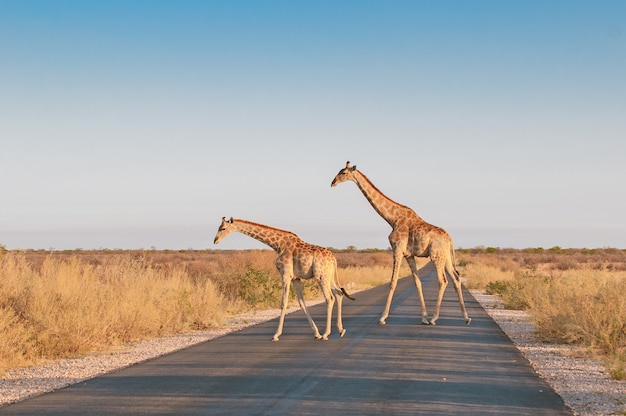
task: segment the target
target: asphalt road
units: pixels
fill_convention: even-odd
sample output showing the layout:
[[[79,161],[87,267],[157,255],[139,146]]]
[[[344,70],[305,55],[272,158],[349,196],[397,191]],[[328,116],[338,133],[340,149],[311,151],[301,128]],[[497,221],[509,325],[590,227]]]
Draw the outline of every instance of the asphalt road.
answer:
[[[270,341],[277,324],[277,319],[165,356],[15,404],[0,408],[0,415],[213,415],[228,414],[251,415],[336,415],[572,415],[561,399],[535,372],[502,331],[466,290],[464,294],[472,326],[465,326],[451,283],[445,294],[438,326],[420,326],[421,317],[418,298],[411,278],[403,278],[399,282],[386,326],[377,324],[388,289],[386,285],[358,294],[355,301],[344,301],[344,323],[348,333],[340,339],[333,322],[333,333],[328,341],[315,341],[303,313],[298,311],[287,316],[283,334],[279,343]],[[428,307],[434,308],[437,280],[430,276],[423,281]],[[324,325],[325,306],[320,304],[310,310],[318,325]]]

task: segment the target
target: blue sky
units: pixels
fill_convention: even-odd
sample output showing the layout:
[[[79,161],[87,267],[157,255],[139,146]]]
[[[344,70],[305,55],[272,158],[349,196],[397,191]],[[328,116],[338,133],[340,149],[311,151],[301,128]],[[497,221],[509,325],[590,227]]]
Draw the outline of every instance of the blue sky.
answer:
[[[425,220],[448,230],[458,247],[626,247],[626,116],[626,2],[616,1],[92,1],[0,0],[0,159],[3,180],[0,195],[0,243],[10,249],[137,248],[262,248],[260,242],[235,234],[214,247],[212,241],[222,216],[241,218],[293,231],[311,243],[330,247],[387,248],[390,229],[351,182],[330,189],[332,177],[350,160],[387,196],[414,209]]]

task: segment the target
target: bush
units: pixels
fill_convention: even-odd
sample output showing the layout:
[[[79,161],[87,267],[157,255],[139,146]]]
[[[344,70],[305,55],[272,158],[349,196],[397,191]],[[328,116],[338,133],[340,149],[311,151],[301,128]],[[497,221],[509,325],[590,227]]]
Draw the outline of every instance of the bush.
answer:
[[[237,278],[238,286],[238,295],[243,300],[251,307],[266,308],[276,308],[280,307],[282,294],[282,284],[279,279],[272,275],[268,271],[258,270],[248,266],[243,274]]]
[[[497,281],[491,282],[487,285],[486,292],[488,294],[496,294],[500,296],[506,309],[521,310],[525,310],[529,308],[529,304],[525,298],[525,294],[523,289],[523,285],[520,282],[508,280],[510,281]]]

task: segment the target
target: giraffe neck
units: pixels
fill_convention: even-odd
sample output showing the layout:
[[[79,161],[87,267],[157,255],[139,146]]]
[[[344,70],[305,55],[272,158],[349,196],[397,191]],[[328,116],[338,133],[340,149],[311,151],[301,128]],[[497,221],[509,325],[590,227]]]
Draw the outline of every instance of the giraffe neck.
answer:
[[[405,215],[408,208],[390,199],[374,186],[368,178],[358,170],[356,170],[355,181],[357,185],[367,199],[378,214],[393,227],[398,220],[400,216]]]
[[[249,236],[269,246],[276,251],[278,251],[285,245],[286,241],[293,237],[298,238],[297,235],[291,232],[243,220],[234,219],[237,231],[241,233]]]

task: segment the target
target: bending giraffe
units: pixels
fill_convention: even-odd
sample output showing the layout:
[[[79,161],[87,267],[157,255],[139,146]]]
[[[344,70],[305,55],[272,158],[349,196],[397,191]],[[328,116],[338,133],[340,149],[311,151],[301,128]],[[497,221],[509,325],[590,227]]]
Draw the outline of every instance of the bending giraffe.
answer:
[[[459,273],[456,269],[453,241],[445,230],[427,223],[410,208],[393,201],[377,189],[365,175],[347,162],[345,168],[341,169],[331,183],[331,187],[349,180],[354,181],[363,194],[378,214],[389,223],[392,228],[389,238],[393,255],[393,266],[390,284],[390,288],[383,313],[379,321],[380,324],[385,324],[397,283],[402,257],[406,259],[410,267],[420,300],[422,312],[422,323],[435,325],[439,316],[442,299],[448,283],[447,275],[452,279],[458,296],[462,313],[467,325],[471,322],[465,307]],[[415,257],[429,257],[435,266],[439,284],[439,290],[435,312],[429,322],[421,284],[416,265]]]
[[[272,339],[278,341],[283,329],[284,320],[288,303],[290,285],[293,281],[299,303],[307,318],[316,339],[328,340],[331,329],[332,309],[337,299],[337,327],[341,338],[346,332],[342,322],[342,301],[344,295],[350,299],[354,300],[338,282],[336,257],[328,249],[307,243],[291,232],[239,219],[233,219],[227,220],[223,217],[214,240],[214,245],[232,232],[239,232],[249,236],[269,246],[276,251],[277,255],[275,265],[282,278],[282,293],[281,312],[277,330]],[[303,295],[302,285],[300,279],[314,278],[318,283],[324,296],[327,306],[326,331],[321,335],[306,306]]]

